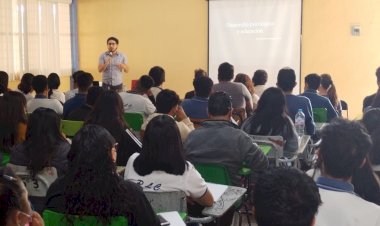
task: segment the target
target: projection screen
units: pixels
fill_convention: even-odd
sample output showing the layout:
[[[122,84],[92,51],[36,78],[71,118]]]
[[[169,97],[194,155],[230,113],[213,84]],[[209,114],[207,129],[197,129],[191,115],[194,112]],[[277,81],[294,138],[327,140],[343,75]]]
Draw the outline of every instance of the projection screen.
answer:
[[[301,30],[302,0],[209,0],[209,75],[217,83],[217,70],[220,63],[227,62],[233,64],[235,69],[235,74],[240,73],[245,73],[251,77],[256,69],[265,69],[268,73],[268,86],[275,86],[278,70],[284,67],[290,67],[295,70],[297,77],[297,82],[299,85],[300,70]],[[293,91],[298,94],[299,89],[297,85]]]

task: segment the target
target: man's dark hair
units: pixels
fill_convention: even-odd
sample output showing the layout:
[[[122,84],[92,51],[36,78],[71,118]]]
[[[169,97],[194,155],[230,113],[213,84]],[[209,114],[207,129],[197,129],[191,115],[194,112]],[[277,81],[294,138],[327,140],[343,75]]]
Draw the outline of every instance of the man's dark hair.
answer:
[[[323,165],[324,173],[335,178],[347,179],[353,175],[354,171],[360,167],[370,149],[372,144],[371,139],[363,125],[358,122],[341,119],[336,119],[328,125],[323,128],[321,135],[322,141],[320,147],[321,160]]]
[[[252,81],[254,84],[254,86],[261,85],[265,85],[267,81],[268,77],[267,72],[264,70],[263,70],[260,69],[255,71],[253,77],[252,76]]]
[[[33,78],[32,82],[32,86],[36,93],[36,94],[40,94],[44,92],[47,88],[48,86],[48,82],[46,76],[42,75],[37,75]]]
[[[375,74],[377,78],[377,81],[380,82],[380,67],[378,67]]]
[[[318,74],[312,73],[314,74],[310,74],[305,77],[305,82],[308,86],[309,89],[316,90],[318,89],[321,83],[321,78]]]
[[[74,83],[77,83],[77,79],[79,74],[83,73],[85,71],[79,70],[77,71],[76,71],[72,74],[72,78]]]
[[[258,226],[310,226],[321,202],[318,188],[313,179],[304,173],[294,168],[273,168],[263,172],[258,176],[254,191],[253,201],[255,216]]]
[[[201,69],[196,69],[194,72],[194,79],[198,78],[196,77],[208,76],[207,72],[205,70]]]
[[[224,116],[228,114],[231,111],[232,107],[232,101],[231,96],[224,92],[218,91],[220,92],[216,92],[211,95],[208,102],[208,113],[213,116]]]
[[[292,91],[295,86],[296,86],[296,75],[294,70],[290,68],[283,68],[278,72],[277,81],[277,86],[285,92],[287,92]]]
[[[91,86],[93,82],[93,78],[92,74],[91,74],[87,72],[83,72],[78,74],[77,81],[79,91],[87,91],[90,86]]]
[[[116,44],[119,44],[119,40],[115,37],[109,37],[107,40],[107,45],[109,41],[112,40],[116,42]]]
[[[177,93],[173,91],[168,89],[165,89],[158,93],[158,94],[156,98],[156,105],[157,113],[159,113],[168,114],[172,108],[180,103],[180,99]]]
[[[17,88],[25,94],[27,94],[31,92],[33,88],[32,87],[32,83],[34,75],[31,73],[25,73],[22,77],[20,82]]]
[[[144,92],[148,90],[154,86],[154,81],[151,76],[146,75],[142,75],[139,79],[138,81],[138,85],[142,92],[143,90]]]
[[[154,86],[157,87],[161,85],[165,80],[165,72],[163,68],[159,66],[155,66],[151,68],[149,72],[149,76],[153,78],[154,82]]]
[[[220,65],[218,69],[218,80],[221,81],[231,81],[233,79],[234,75],[234,66],[228,63],[229,62],[225,62],[221,64]]]
[[[105,90],[101,87],[95,86],[88,88],[88,93],[86,97],[86,103],[89,105],[94,106],[97,99],[103,92]]]
[[[205,98],[209,97],[212,89],[213,83],[213,82],[209,77],[201,76],[194,79],[193,84],[195,91],[196,96]]]
[[[2,88],[2,90],[3,88],[5,93],[8,88],[9,77],[7,73],[4,71],[0,71],[0,85]]]

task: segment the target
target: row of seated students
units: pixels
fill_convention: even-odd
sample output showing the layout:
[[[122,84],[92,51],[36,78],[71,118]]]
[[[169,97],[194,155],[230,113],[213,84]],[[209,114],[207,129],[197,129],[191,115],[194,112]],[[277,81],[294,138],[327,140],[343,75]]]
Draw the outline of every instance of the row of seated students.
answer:
[[[185,160],[178,128],[172,118],[163,114],[153,119],[148,125],[143,144],[142,153],[132,155],[127,165],[123,179],[116,174],[117,144],[115,140],[107,130],[97,125],[85,125],[73,139],[71,147],[67,157],[68,163],[67,173],[55,181],[48,190],[45,209],[69,214],[98,216],[102,222],[107,222],[113,216],[124,216],[128,218],[130,225],[160,225],[139,186],[147,190],[160,191],[176,189],[182,190],[198,204],[207,206],[212,205],[213,200],[204,181],[191,163]],[[365,162],[368,151],[371,147],[371,139],[361,123],[342,120],[336,120],[322,130],[322,142],[318,154],[321,165],[321,175],[315,183],[304,173],[296,169],[286,168],[265,169],[254,180],[255,186],[253,195],[254,215],[259,226],[290,225],[310,226],[315,225],[379,225],[380,207],[357,196],[351,183],[354,174]],[[6,205],[1,205],[1,225],[19,225],[29,222],[33,225],[44,225],[38,213],[32,211],[27,201],[27,192],[22,182],[8,169],[0,169],[0,200]],[[162,127],[168,136],[161,134]]]
[[[209,122],[205,122],[203,126],[191,133],[185,143],[185,151],[188,159],[191,160],[191,149],[190,147],[199,145],[197,143],[200,139],[204,139],[201,145],[206,141],[209,142],[204,146],[204,150],[215,148],[213,150],[226,150],[222,153],[234,155],[234,159],[239,160],[235,163],[241,166],[242,162],[248,160],[248,165],[255,170],[265,169],[267,165],[266,159],[249,136],[238,128],[233,124],[229,122],[230,117],[232,113],[232,100],[226,93],[220,92],[216,92],[210,98],[208,105],[211,120]],[[114,112],[110,114],[104,114],[108,117],[113,114],[119,120],[123,121],[121,114],[123,110],[119,95],[117,93],[110,91],[106,91],[107,95],[100,95],[108,98],[102,103],[106,104],[109,103],[112,98],[116,100],[109,106],[113,106]],[[180,107],[177,105],[179,104],[178,97],[175,97],[173,103],[169,103],[169,105],[163,114],[172,115],[176,115]],[[173,91],[167,90],[162,90],[157,96],[157,100],[160,104],[160,98],[175,96]],[[223,162],[223,159],[215,160],[218,158],[225,158],[219,154],[213,155],[206,154],[209,156],[213,156],[211,161]],[[206,159],[195,149],[194,156],[200,161],[199,159]],[[278,88],[267,89],[267,93],[276,93],[281,95],[281,92],[277,92]],[[233,179],[236,171],[233,166],[229,165],[230,173]],[[279,117],[285,120],[284,115],[280,113]],[[231,152],[231,150],[239,150],[239,156],[236,152]],[[6,99],[11,91],[2,98]],[[218,132],[220,132],[220,136],[214,135]],[[266,98],[262,98],[261,100],[263,103]],[[119,150],[118,155],[124,152]],[[162,103],[168,103],[168,102],[162,100]],[[226,152],[228,148],[231,153]],[[101,116],[97,116],[96,118],[101,118]],[[227,143],[232,146],[226,146]],[[143,144],[145,141],[145,135],[144,137]],[[196,144],[192,143],[192,139]],[[259,102],[258,108],[260,105],[260,100]],[[9,105],[2,105],[5,107]],[[99,110],[103,109],[101,106]],[[99,102],[98,100],[95,105]],[[246,140],[246,142],[241,141]]]

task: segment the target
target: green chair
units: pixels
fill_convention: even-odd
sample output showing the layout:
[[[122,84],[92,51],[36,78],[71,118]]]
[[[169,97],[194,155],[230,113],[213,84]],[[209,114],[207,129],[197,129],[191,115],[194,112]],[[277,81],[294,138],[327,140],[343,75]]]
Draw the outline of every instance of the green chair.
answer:
[[[141,113],[137,113],[127,112],[128,113],[124,113],[124,118],[127,123],[132,130],[136,131],[140,131],[143,123],[143,115]]]
[[[61,123],[61,129],[62,131],[66,136],[71,138],[80,130],[84,123],[83,121],[76,121],[66,120],[62,120]]]
[[[43,219],[45,223],[45,226],[64,226],[69,225],[65,215],[64,213],[58,213],[53,211],[47,210],[46,209],[43,213]],[[96,216],[86,216],[80,217],[75,215],[71,215],[71,216],[73,220],[73,226],[105,226],[98,219]],[[122,216],[116,216],[118,217],[113,217],[111,218],[111,222],[106,226],[128,226],[128,221],[126,217]]]
[[[205,181],[213,183],[227,185],[231,185],[231,181],[229,175],[229,174],[225,166],[217,164],[198,163],[193,165],[195,166],[195,167],[205,180]]]
[[[327,122],[327,109],[325,108],[313,108],[313,114],[314,122],[318,122],[316,123],[323,122]]]
[[[1,152],[0,154],[2,158],[1,159],[1,166],[6,166],[10,161],[10,154],[2,151]]]
[[[215,184],[231,185],[230,177],[226,167],[222,165],[218,164],[204,163],[195,163],[194,165],[198,172],[199,172],[206,182],[217,183]],[[249,213],[247,203],[249,199],[250,187],[250,180],[249,180],[251,173],[251,169],[243,167],[239,170],[239,174],[243,177],[243,181],[244,186],[247,186],[247,193],[243,199],[239,201],[239,202],[235,204],[235,210],[239,215],[239,225],[241,225],[242,219],[240,208],[244,207],[247,217],[248,224],[250,225]]]

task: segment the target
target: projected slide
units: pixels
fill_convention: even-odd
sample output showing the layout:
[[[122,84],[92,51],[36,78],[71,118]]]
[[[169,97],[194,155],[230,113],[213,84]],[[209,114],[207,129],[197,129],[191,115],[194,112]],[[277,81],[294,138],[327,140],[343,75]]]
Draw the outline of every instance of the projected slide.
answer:
[[[217,83],[217,71],[219,64],[227,61],[235,66],[235,74],[240,73],[244,73],[252,77],[254,71],[258,69],[265,69],[268,73],[268,86],[275,86],[278,70],[284,67],[292,67],[296,72],[298,80],[300,69],[300,50],[301,28],[301,0],[209,0],[209,75]],[[298,87],[293,91],[298,92]]]

